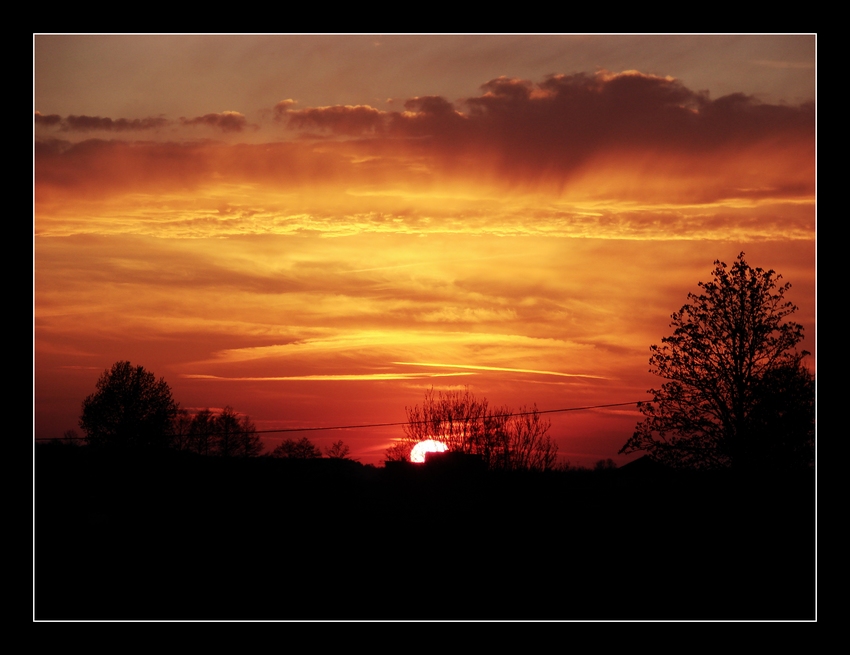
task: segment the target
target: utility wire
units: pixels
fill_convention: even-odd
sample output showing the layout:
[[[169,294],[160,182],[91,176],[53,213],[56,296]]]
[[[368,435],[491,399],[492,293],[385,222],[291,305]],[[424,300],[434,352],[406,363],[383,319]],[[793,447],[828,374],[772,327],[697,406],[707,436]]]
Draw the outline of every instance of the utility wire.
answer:
[[[409,421],[385,423],[363,424],[340,426],[307,427],[264,430],[257,430],[256,434],[263,434],[289,432],[324,431],[331,430],[354,429],[385,427],[391,427],[408,425],[427,424],[431,421]],[[534,410],[522,412],[510,412],[502,414],[491,415],[490,418],[505,418],[513,416],[522,416],[536,414],[560,413],[613,407],[633,405],[643,401],[634,401],[599,405],[545,410]]]
[[[326,426],[272,429],[254,431],[253,434],[264,434],[298,432],[344,430],[399,426],[425,424],[431,421],[411,421],[333,426]],[[633,405],[647,401],[631,401],[590,406],[586,406],[545,410],[535,410],[520,412],[510,412],[501,414],[491,415],[490,418],[507,418],[513,416],[523,416],[537,414],[561,413]],[[54,438],[36,438],[36,441],[56,440]],[[211,436],[215,433],[199,434],[195,436]],[[231,435],[245,434],[238,431],[232,431]],[[78,437],[74,440],[82,440],[86,437]]]

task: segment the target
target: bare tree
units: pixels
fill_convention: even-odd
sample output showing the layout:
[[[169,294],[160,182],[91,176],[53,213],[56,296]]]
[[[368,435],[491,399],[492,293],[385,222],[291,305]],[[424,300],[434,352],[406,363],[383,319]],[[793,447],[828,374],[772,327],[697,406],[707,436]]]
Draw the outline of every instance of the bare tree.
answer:
[[[430,438],[445,443],[453,451],[469,453],[481,451],[481,442],[487,442],[483,435],[488,414],[488,403],[486,399],[478,401],[467,387],[462,391],[442,391],[435,393],[433,387],[426,392],[424,403],[406,409],[408,421],[403,428],[407,442],[414,444]]]
[[[405,461],[409,461],[413,444],[413,443],[405,440],[394,443],[385,450],[385,461],[390,462]]]
[[[404,427],[404,440],[387,450],[387,461],[409,457],[410,450],[418,442],[430,439],[444,443],[450,451],[479,455],[489,468],[504,470],[548,470],[555,467],[558,445],[547,435],[551,422],[542,418],[536,406],[530,409],[523,407],[517,413],[508,408],[491,408],[486,398],[478,399],[467,388],[462,391],[435,392],[432,388],[427,392],[423,403],[407,409],[408,422]]]
[[[497,435],[497,442],[502,447],[491,466],[511,470],[551,470],[556,464],[558,447],[547,434],[552,422],[542,418],[536,406],[530,410],[522,406],[517,413],[508,415],[503,428]]]

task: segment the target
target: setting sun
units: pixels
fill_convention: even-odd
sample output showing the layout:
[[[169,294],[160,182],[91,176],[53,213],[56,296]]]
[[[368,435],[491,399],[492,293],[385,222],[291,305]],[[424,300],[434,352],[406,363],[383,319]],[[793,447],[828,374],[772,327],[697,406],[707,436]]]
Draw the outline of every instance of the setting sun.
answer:
[[[35,436],[53,438],[78,425],[80,404],[103,369],[127,359],[165,377],[186,410],[231,406],[253,418],[269,452],[284,438],[273,430],[398,423],[426,388],[470,388],[498,404],[556,409],[642,401],[654,382],[647,371],[648,348],[665,333],[669,317],[718,258],[730,260],[743,250],[753,264],[783,272],[814,352],[815,312],[815,173],[814,37],[418,36],[308,36],[38,36],[34,45],[34,273]],[[552,433],[564,461],[587,464],[615,455],[639,418],[633,406],[552,415]],[[382,464],[384,444],[400,437],[400,427],[355,430],[345,439],[362,462]],[[328,446],[336,435],[322,431],[316,441]]]
[[[414,463],[425,463],[427,453],[433,453],[446,452],[448,448],[445,443],[431,439],[421,441],[414,445],[410,454],[410,461]]]

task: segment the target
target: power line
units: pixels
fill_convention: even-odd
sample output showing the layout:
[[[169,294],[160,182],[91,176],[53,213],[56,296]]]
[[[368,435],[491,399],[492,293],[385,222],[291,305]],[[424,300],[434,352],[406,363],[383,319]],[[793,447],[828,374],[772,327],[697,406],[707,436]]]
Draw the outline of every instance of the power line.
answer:
[[[272,429],[266,430],[256,430],[255,434],[263,434],[316,431],[346,430],[385,427],[394,427],[407,425],[426,424],[430,421],[405,421],[397,422],[347,425],[341,426],[326,426]],[[543,410],[534,410],[522,412],[510,412],[501,414],[491,415],[491,418],[505,418],[513,416],[523,416],[537,414],[561,413],[633,405],[647,401],[632,401],[599,405]],[[55,438],[36,438],[35,441],[42,441],[55,440]],[[62,438],[68,440],[84,440],[85,436],[71,439]],[[240,432],[233,432],[234,436]],[[212,436],[210,435],[197,435],[201,436]]]
[[[263,434],[293,432],[320,431],[358,429],[384,427],[392,427],[408,425],[427,424],[431,421],[404,421],[399,422],[364,424],[341,426],[331,426],[288,428],[265,430],[257,430],[256,433]],[[633,405],[645,401],[632,401],[619,403],[545,410],[536,410],[521,412],[510,412],[502,414],[491,415],[490,418],[505,418],[513,416],[522,416],[538,414],[560,413],[604,408]]]

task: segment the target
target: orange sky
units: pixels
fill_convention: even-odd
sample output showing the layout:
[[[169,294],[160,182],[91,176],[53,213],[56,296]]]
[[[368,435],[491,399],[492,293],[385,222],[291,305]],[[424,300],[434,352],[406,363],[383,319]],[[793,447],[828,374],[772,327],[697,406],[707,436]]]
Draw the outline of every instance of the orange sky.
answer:
[[[102,371],[123,358],[166,378],[181,406],[193,409],[231,405],[262,429],[402,421],[427,388],[468,387],[494,404],[549,409],[641,400],[657,381],[647,373],[649,346],[668,334],[669,317],[710,273],[714,258],[731,262],[742,249],[749,263],[783,273],[806,333],[805,348],[815,352],[815,37],[731,37],[506,36],[502,37],[158,37],[36,36],[34,40],[35,435],[52,438],[75,426],[81,403]],[[639,418],[631,407],[550,415],[562,456],[577,465],[615,456]],[[378,463],[400,428],[311,433],[320,446],[342,438],[364,463]]]

